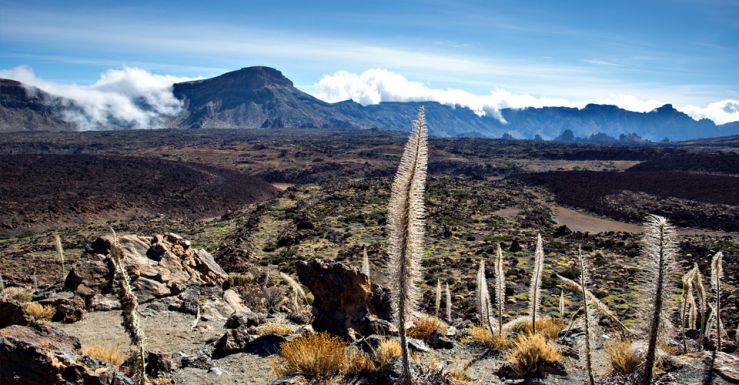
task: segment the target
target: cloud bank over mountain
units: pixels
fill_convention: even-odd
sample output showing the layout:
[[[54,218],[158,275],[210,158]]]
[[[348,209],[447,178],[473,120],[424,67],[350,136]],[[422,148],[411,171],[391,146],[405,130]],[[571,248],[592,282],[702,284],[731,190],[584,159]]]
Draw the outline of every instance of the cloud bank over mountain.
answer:
[[[400,74],[383,69],[370,69],[358,74],[340,70],[330,75],[325,75],[313,86],[317,90],[313,95],[328,102],[336,102],[351,99],[363,105],[368,105],[391,101],[434,101],[448,105],[461,105],[469,108],[479,115],[490,115],[503,122],[500,111],[505,108],[544,107],[572,107],[583,108],[589,103],[614,105],[627,110],[638,112],[648,112],[671,102],[666,100],[642,99],[636,96],[620,94],[607,96],[593,100],[573,101],[556,97],[541,97],[524,94],[518,94],[502,89],[495,89],[486,95],[480,95],[453,88],[440,89],[430,87],[423,83],[410,80]],[[697,120],[705,118],[713,120],[717,125],[739,120],[739,101],[728,99],[712,103],[704,107],[689,105],[675,105],[676,109],[685,113]]]
[[[120,69],[111,69],[102,73],[97,81],[89,85],[66,84],[45,80],[37,76],[31,68],[26,66],[20,66],[7,70],[0,70],[0,77],[15,80],[42,90],[52,95],[62,97],[67,105],[63,112],[65,120],[75,124],[82,129],[96,129],[111,125],[133,128],[146,128],[161,127],[168,116],[176,115],[183,108],[172,92],[172,84],[193,79],[191,78],[154,74],[140,68],[124,67]]]

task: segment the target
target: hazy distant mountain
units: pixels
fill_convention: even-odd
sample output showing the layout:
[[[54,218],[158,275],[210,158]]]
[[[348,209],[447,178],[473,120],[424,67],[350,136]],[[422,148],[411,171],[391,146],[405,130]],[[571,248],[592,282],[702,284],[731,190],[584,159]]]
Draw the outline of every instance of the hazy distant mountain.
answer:
[[[62,118],[64,104],[61,99],[52,96],[36,88],[25,86],[21,83],[13,80],[0,79],[0,131],[46,130],[61,131],[76,129],[74,124],[66,122]]]
[[[329,103],[320,100],[298,89],[278,70],[267,67],[248,67],[209,79],[173,84],[173,95],[184,104],[181,113],[168,119],[168,126],[182,128],[336,128],[359,129],[375,128],[408,131],[420,105],[426,107],[430,135],[445,137],[469,136],[499,138],[506,134],[515,138],[531,138],[556,139],[569,129],[573,139],[603,143],[636,142],[642,139],[657,141],[667,138],[673,141],[739,134],[739,123],[716,125],[708,119],[697,121],[667,105],[646,113],[628,111],[615,106],[590,104],[582,109],[563,107],[504,109],[500,111],[505,123],[491,116],[479,116],[467,107],[445,105],[435,102],[388,102],[364,106],[352,101]],[[28,89],[14,81],[12,87],[4,86],[0,89],[0,130],[68,129],[70,123],[65,123],[55,99],[41,92],[36,92],[37,97],[22,97],[20,90]],[[115,121],[107,127],[116,127]]]

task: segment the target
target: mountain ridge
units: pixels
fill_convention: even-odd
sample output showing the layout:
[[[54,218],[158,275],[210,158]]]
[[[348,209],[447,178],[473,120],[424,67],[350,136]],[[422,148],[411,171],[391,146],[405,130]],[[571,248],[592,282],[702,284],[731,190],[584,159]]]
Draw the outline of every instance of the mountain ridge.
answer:
[[[264,66],[246,67],[211,78],[172,84],[172,95],[183,104],[179,114],[167,117],[164,126],[172,128],[305,128],[380,129],[408,131],[419,107],[423,105],[426,109],[430,134],[439,137],[502,137],[555,139],[567,130],[582,138],[606,136],[613,138],[632,134],[648,140],[659,141],[665,138],[674,141],[723,136],[739,134],[739,122],[717,125],[709,119],[695,120],[667,104],[648,112],[629,111],[613,105],[588,104],[582,108],[564,107],[528,107],[519,109],[505,108],[499,111],[505,123],[489,115],[479,116],[469,108],[458,105],[451,106],[432,101],[386,102],[364,106],[351,100],[328,103],[300,90],[277,69]],[[64,105],[74,109],[74,103],[45,93],[41,90],[30,92],[34,88],[14,81],[0,81],[0,131],[37,130],[74,130],[74,123],[65,120]],[[102,128],[128,128],[115,121],[107,121]],[[42,95],[38,98],[20,97],[19,89],[24,89],[27,94]]]

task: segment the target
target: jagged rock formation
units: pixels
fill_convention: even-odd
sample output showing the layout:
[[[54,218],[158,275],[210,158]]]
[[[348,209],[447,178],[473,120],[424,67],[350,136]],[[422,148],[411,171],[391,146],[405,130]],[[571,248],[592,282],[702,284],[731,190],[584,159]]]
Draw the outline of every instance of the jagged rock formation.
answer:
[[[9,131],[37,130],[66,131],[76,129],[73,124],[62,119],[63,110],[66,108],[63,100],[36,88],[28,86],[14,80],[0,79],[0,132]]]
[[[211,255],[204,250],[191,247],[190,242],[174,234],[167,234],[150,237],[131,235],[120,236],[119,241],[124,250],[123,261],[132,280],[132,286],[141,304],[157,298],[169,297],[185,292],[186,288],[191,285],[212,286],[220,286],[228,276],[213,259]],[[73,267],[65,280],[65,288],[85,299],[88,305],[96,294],[106,294],[112,291],[113,268],[109,256],[111,237],[104,236],[97,239],[85,249],[79,261]]]

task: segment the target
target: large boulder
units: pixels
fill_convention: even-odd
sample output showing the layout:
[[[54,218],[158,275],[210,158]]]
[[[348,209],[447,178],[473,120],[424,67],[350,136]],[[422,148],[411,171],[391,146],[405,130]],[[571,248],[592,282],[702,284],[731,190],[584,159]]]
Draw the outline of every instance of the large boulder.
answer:
[[[356,269],[347,266],[337,261],[315,259],[308,261],[299,261],[296,266],[298,277],[301,283],[308,287],[314,296],[313,308],[314,318],[312,325],[315,331],[324,331],[347,338],[352,338],[357,333],[366,336],[376,333],[376,317],[372,315],[371,308],[378,308],[384,317],[389,313],[387,302],[382,297],[387,293],[380,289],[373,290],[380,296],[372,303],[373,289],[367,277]]]
[[[14,325],[0,330],[0,383],[9,385],[66,384],[78,384],[117,385],[132,384],[130,378],[101,362],[86,356],[82,355],[80,343],[76,337],[70,336],[60,330],[47,325],[24,326]]]
[[[174,234],[149,236],[125,235],[118,238],[120,244],[124,251],[123,262],[131,279],[135,294],[141,304],[159,298],[174,296],[182,292],[190,285],[213,286],[220,286],[228,276],[207,251],[194,249],[188,241]],[[111,237],[103,236],[87,245],[79,261],[74,264],[65,281],[65,288],[84,298],[88,306],[93,303],[92,298],[98,295],[104,295],[112,292],[113,266],[110,256]]]
[[[34,319],[26,310],[24,304],[9,298],[0,297],[0,328],[1,328],[13,325],[22,325],[22,326],[35,324]]]

